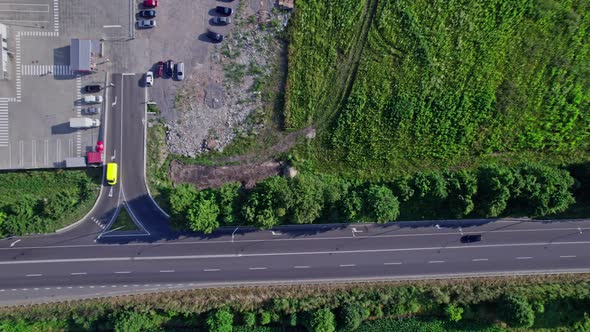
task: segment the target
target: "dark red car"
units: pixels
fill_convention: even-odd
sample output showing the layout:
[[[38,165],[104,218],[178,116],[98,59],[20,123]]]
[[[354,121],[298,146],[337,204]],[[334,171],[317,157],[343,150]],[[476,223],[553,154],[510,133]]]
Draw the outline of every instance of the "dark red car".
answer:
[[[158,0],[144,0],[143,3],[143,7],[146,8],[156,8],[158,5]]]
[[[158,77],[163,77],[164,73],[164,63],[163,61],[159,61],[157,64],[155,72],[155,76]]]

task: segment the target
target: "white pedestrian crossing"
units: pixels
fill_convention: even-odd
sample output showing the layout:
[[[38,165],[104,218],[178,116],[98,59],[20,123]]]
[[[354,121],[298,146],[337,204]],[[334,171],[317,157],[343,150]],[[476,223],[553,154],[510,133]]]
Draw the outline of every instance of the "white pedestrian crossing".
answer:
[[[8,98],[2,98],[0,101],[0,147],[9,147],[9,130],[8,107]]]
[[[54,30],[58,35],[59,33],[59,2],[58,0],[54,0],[53,3],[53,7],[54,21],[53,19],[54,26]]]
[[[61,76],[75,76],[75,73],[71,70],[69,65],[22,65],[22,70],[21,72],[23,76],[44,76],[48,75]]]
[[[17,33],[21,36],[32,37],[57,37],[59,36],[58,32],[50,31],[40,31],[34,30],[36,31],[21,31]]]

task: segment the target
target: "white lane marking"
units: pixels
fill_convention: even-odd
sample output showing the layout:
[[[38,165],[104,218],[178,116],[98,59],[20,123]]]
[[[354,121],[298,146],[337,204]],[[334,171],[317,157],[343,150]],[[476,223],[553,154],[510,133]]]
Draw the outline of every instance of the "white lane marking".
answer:
[[[384,265],[400,265],[403,263],[401,262],[388,262],[384,263]]]
[[[117,274],[129,274],[132,272],[128,271],[118,271],[113,273]]]
[[[562,255],[564,256],[560,256],[560,258],[576,258],[576,255]]]
[[[532,259],[532,257],[527,256],[525,257],[516,257],[517,260],[525,260]]]
[[[222,270],[219,269],[205,269],[202,271],[207,272],[217,272]]]
[[[76,272],[72,273],[69,274],[73,275],[85,275],[88,273],[84,272]]]
[[[456,249],[471,249],[475,247],[479,248],[492,247],[531,246],[553,244],[553,245],[576,244],[590,244],[590,241],[574,241],[570,242],[561,242],[543,243],[539,242],[533,243],[494,244],[485,244],[465,247],[456,246],[429,248],[432,249],[443,249],[447,248]],[[318,241],[333,240],[354,239],[350,236],[342,236],[338,237],[297,238],[267,239],[237,240],[233,242],[251,243],[262,242],[297,241]],[[45,246],[35,246],[14,248],[19,250],[24,249],[66,248],[101,247],[106,247],[111,245],[101,244],[89,244],[85,245],[67,245]],[[423,234],[415,233],[410,234],[383,235],[367,236],[369,238],[382,238],[405,237],[428,236],[435,236],[458,235],[458,233],[427,233]],[[167,242],[158,244],[161,246],[168,245],[204,245],[224,243],[232,243],[232,240],[213,240],[205,242],[199,241]],[[577,230],[577,228],[558,228],[554,229],[542,229],[520,230],[513,230],[513,232],[523,232],[528,231],[532,232],[543,231],[558,231]],[[148,244],[138,243],[130,243],[125,246],[149,246]],[[486,233],[492,233],[511,232],[504,230],[497,231],[486,231]],[[0,250],[12,250],[9,248],[0,248]],[[419,250],[425,250],[422,248],[415,248]],[[57,142],[59,147],[60,141]]]
[[[42,274],[27,274],[26,277],[38,277],[42,276]]]
[[[17,244],[17,243],[21,241],[21,239],[19,239],[15,241],[10,244],[10,247],[15,247],[13,246]]]
[[[294,266],[295,269],[305,269],[310,268],[310,266]]]
[[[471,251],[475,248],[520,247],[543,246],[547,246],[547,243],[542,242],[538,243],[497,244],[491,244],[475,246],[458,246],[436,247],[399,248],[391,249],[346,250],[338,251],[295,252],[258,253],[250,254],[228,254],[169,256],[119,257],[82,258],[64,259],[34,260],[10,261],[0,261],[0,265],[25,264],[40,264],[57,263],[80,262],[98,262],[121,261],[138,261],[161,260],[205,259],[226,258],[249,257],[295,256],[349,254],[401,252],[422,251],[430,251],[446,249],[467,250]],[[554,242],[550,244],[554,246],[590,244],[590,241],[576,241],[572,242]],[[100,247],[96,245],[93,247]]]
[[[130,76],[135,75],[135,73],[122,73],[122,76]]]
[[[475,262],[482,261],[488,261],[488,259],[486,258],[479,258],[475,259],[473,259],[471,260]]]
[[[161,270],[158,272],[163,273],[172,273],[176,271],[174,270]]]
[[[428,261],[429,264],[434,264],[445,263],[445,261],[435,260],[437,261]]]
[[[123,26],[120,25],[103,25],[103,28],[119,28]]]
[[[339,267],[354,267],[357,265],[355,264],[343,264],[339,265]]]
[[[264,267],[253,267],[249,268],[249,270],[265,270],[268,268]]]

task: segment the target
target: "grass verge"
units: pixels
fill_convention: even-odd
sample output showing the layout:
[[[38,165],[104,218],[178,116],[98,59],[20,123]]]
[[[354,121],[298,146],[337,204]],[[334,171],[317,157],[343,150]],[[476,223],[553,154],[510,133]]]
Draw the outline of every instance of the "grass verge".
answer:
[[[138,230],[138,228],[133,221],[130,216],[126,209],[122,208],[117,218],[111,228],[111,230],[124,231]]]

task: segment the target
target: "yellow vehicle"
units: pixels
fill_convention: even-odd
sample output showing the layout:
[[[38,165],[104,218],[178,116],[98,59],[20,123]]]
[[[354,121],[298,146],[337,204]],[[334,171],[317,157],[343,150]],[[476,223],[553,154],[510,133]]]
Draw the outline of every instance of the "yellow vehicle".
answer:
[[[107,163],[106,178],[108,184],[111,185],[115,185],[117,182],[118,171],[118,167],[117,163]]]

